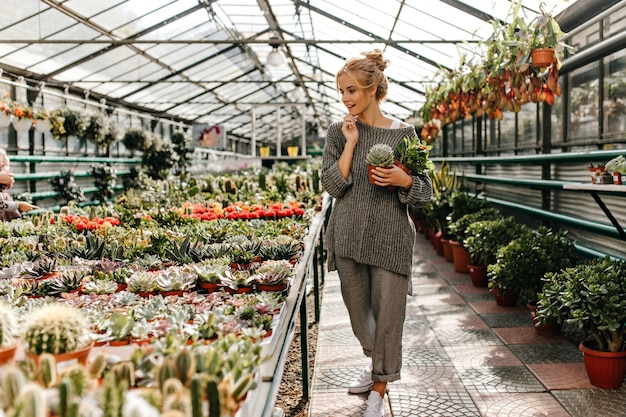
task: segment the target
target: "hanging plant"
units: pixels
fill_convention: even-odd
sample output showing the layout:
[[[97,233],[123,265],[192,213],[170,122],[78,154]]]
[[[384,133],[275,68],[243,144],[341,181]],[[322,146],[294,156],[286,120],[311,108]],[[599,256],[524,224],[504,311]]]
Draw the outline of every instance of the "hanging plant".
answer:
[[[62,200],[69,204],[70,201],[81,202],[86,201],[82,190],[75,181],[72,171],[61,171],[60,176],[49,179],[54,191],[58,193],[58,199]]]
[[[59,108],[54,113],[58,122],[52,124],[52,133],[54,138],[58,140],[64,140],[71,136],[82,138],[84,134],[88,122],[81,112],[79,111],[68,108]]]
[[[91,174],[94,180],[94,185],[98,190],[94,195],[93,199],[98,201],[103,204],[111,199],[114,195],[114,187],[116,183],[116,174],[111,166],[103,164],[91,166]]]

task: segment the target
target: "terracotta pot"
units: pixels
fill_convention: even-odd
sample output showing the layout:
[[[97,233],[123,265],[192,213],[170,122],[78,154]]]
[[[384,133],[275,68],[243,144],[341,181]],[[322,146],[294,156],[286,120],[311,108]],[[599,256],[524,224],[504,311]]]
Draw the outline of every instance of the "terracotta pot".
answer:
[[[277,292],[285,290],[288,286],[285,284],[272,285],[266,284],[257,284],[256,287],[258,291],[262,291]]]
[[[394,160],[393,164],[398,167],[400,168],[406,173],[410,175],[411,175],[411,171],[399,161],[394,159]],[[391,191],[395,191],[399,188],[396,186],[395,186],[389,185],[391,186],[387,186],[387,189]]]
[[[623,181],[622,178],[622,174],[619,172],[613,172],[613,183],[616,185],[622,185]]]
[[[530,302],[526,305],[529,310],[531,317],[536,333],[540,335],[549,337],[556,336],[561,334],[562,324],[555,318],[550,319],[548,322],[544,323],[539,322],[536,318],[536,302]]]
[[[497,305],[508,307],[517,305],[517,300],[520,294],[520,290],[518,289],[513,291],[509,291],[501,295],[497,286],[494,286],[492,289]]]
[[[115,291],[119,292],[123,291],[127,289],[127,284],[123,283],[117,283],[117,290]]]
[[[453,256],[452,247],[450,243],[450,240],[442,238],[441,243],[442,243],[443,253],[444,259],[448,262],[453,262]]]
[[[0,365],[3,365],[10,361],[12,361],[15,355],[18,346],[16,343],[15,345],[3,348],[0,348]]]
[[[595,342],[591,341],[585,341],[580,343],[579,348],[583,354],[584,365],[591,384],[601,388],[618,388],[622,386],[623,380],[626,373],[626,351],[612,352],[606,352],[593,349]]]
[[[94,345],[93,341],[88,345],[81,349],[71,352],[53,355],[57,363],[61,362],[65,362],[75,360],[80,364],[86,366],[87,360],[92,349]],[[40,355],[26,352],[25,355],[34,361],[37,366]]]
[[[471,258],[469,254],[466,249],[461,246],[459,242],[450,240],[450,245],[451,243],[453,253],[454,271],[460,273],[465,273],[469,272],[468,266],[471,262]]]
[[[484,265],[476,265],[468,264],[468,268],[470,276],[472,283],[475,287],[486,287],[489,283],[487,272],[487,267]]]
[[[136,292],[137,295],[143,298],[149,298],[155,295],[157,293],[153,292]]]
[[[545,68],[551,64],[554,56],[554,49],[550,48],[539,48],[531,51],[531,60],[534,67],[541,68]]]
[[[226,286],[224,287],[223,287],[226,292],[230,294],[238,294],[249,293],[253,291],[253,287],[251,286],[241,286],[236,289],[231,288],[231,287]]]
[[[170,290],[168,291],[162,291],[161,293],[163,297],[170,296],[181,296],[185,293],[184,292],[183,290]]]
[[[209,282],[204,282],[200,281],[198,284],[200,287],[206,290],[208,291],[206,292],[212,293],[218,290],[219,288],[219,283]]]
[[[127,339],[115,340],[111,340],[108,342],[109,346],[115,347],[120,346],[124,346],[130,344],[130,338],[125,338]]]

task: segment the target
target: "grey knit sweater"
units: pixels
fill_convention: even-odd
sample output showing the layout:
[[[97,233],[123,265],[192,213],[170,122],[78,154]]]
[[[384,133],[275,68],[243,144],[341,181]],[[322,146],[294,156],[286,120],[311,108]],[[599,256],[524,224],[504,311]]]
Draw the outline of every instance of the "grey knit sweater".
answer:
[[[408,205],[422,207],[429,203],[432,193],[432,183],[427,175],[413,176],[413,185],[408,191],[401,188],[393,192],[384,187],[369,183],[365,161],[366,154],[371,146],[378,143],[385,143],[395,148],[403,137],[415,137],[415,131],[413,127],[394,129],[377,128],[357,121],[359,140],[355,148],[349,177],[345,180],[339,170],[338,161],[343,151],[346,141],[341,130],[341,122],[334,123],[329,127],[323,154],[322,181],[325,191],[335,198],[324,243],[328,251],[328,270],[336,270],[335,256],[351,258],[360,263],[379,267],[411,277],[412,253],[415,236],[415,228],[408,215]]]

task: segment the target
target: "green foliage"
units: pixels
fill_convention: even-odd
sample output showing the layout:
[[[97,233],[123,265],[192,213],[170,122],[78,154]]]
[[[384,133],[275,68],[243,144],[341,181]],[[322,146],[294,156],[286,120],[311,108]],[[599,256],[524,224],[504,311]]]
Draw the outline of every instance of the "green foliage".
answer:
[[[148,147],[150,143],[148,134],[142,129],[135,128],[131,128],[126,130],[126,131],[122,138],[122,142],[126,148],[130,151],[142,151]]]
[[[499,249],[520,236],[524,233],[532,233],[531,229],[526,226],[516,222],[513,216],[494,220],[482,220],[471,224],[467,227],[466,232],[467,236],[463,242],[463,246],[468,250],[473,264],[487,266],[495,263],[497,255]]]
[[[396,148],[399,162],[400,162],[414,174],[422,174],[426,171],[434,170],[435,166],[429,158],[429,153],[432,148],[432,146],[422,142],[418,136],[411,138],[405,137]]]
[[[146,173],[150,178],[163,180],[167,179],[169,172],[179,160],[179,156],[173,150],[169,144],[154,143],[145,149],[142,158],[142,165]]]
[[[497,286],[505,291],[509,290],[520,289],[523,296],[529,301],[536,301],[537,294],[543,286],[542,277],[549,272],[557,272],[573,265],[573,258],[574,242],[566,237],[566,232],[555,232],[548,228],[542,226],[534,233],[523,233],[517,238],[498,250],[496,263],[488,266],[488,273],[490,280],[490,286]]]
[[[52,123],[51,133],[56,140],[64,140],[71,136],[75,136],[81,138],[83,137],[87,125],[87,121],[81,111],[71,109],[66,107],[55,110],[54,114],[55,119],[62,123]]]
[[[91,174],[94,180],[94,184],[98,191],[93,195],[93,200],[98,200],[101,204],[105,204],[115,195],[114,188],[116,181],[116,175],[113,169],[110,165],[100,164],[91,166]]]
[[[601,259],[595,259],[583,262],[555,273],[547,273],[544,278],[544,286],[538,295],[537,312],[537,319],[544,323],[553,318],[587,332],[594,340],[599,350],[612,352],[621,351],[626,349],[626,288],[626,261],[607,258]]]
[[[64,202],[64,204],[68,204],[73,201],[76,202],[82,202],[86,200],[82,190],[75,181],[74,176],[72,171],[61,171],[59,176],[50,179],[50,183],[53,189],[58,195],[58,199]]]

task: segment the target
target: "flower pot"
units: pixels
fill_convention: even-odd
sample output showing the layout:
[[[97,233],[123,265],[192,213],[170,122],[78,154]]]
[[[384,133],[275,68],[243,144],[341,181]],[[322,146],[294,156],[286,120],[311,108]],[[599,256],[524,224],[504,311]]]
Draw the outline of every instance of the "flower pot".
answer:
[[[163,297],[170,296],[183,296],[184,292],[183,290],[169,290],[165,291],[162,291],[161,294]]]
[[[370,184],[375,184],[375,180],[372,175],[372,170],[373,170],[377,167],[368,164],[367,166],[368,178]]]
[[[531,60],[533,65],[537,68],[543,68],[548,67],[552,63],[554,55],[554,49],[550,48],[539,48],[531,51]]]
[[[492,289],[496,303],[497,305],[507,307],[514,306],[517,304],[517,300],[520,294],[520,290],[519,289],[508,291],[504,293],[500,293],[499,288],[495,285]]]
[[[137,295],[143,298],[149,298],[155,295],[157,293],[152,291],[153,292],[136,292]]]
[[[111,340],[107,343],[112,347],[125,346],[129,344],[130,344],[130,338],[124,338],[126,339],[115,340]]]
[[[469,254],[466,249],[462,247],[458,241],[449,241],[452,247],[454,267],[454,271],[460,273],[465,273],[469,272],[468,266],[471,262],[471,258]]]
[[[486,287],[489,283],[487,272],[487,267],[484,265],[475,265],[469,264],[468,267],[469,272],[472,283],[475,287]]]
[[[208,293],[212,293],[218,290],[219,288],[219,283],[211,282],[204,282],[200,281],[198,284],[201,288],[206,289]]]
[[[559,321],[555,318],[551,318],[548,322],[544,323],[539,322],[536,318],[536,302],[530,302],[526,305],[529,310],[534,327],[537,334],[549,337],[561,335],[562,323],[557,322]]]
[[[253,291],[253,287],[251,286],[240,286],[236,289],[226,286],[224,287],[223,287],[226,292],[230,294],[240,294],[249,293]]]
[[[0,366],[5,364],[13,359],[17,350],[18,344],[16,343],[15,345],[2,348],[0,348]]]
[[[61,362],[76,361],[81,365],[86,366],[87,360],[92,349],[95,344],[92,340],[91,343],[84,347],[75,351],[59,354],[53,354],[57,364]],[[26,352],[25,355],[29,358],[33,360],[36,365],[38,365],[40,355]]]
[[[259,149],[259,153],[261,157],[268,157],[270,154],[270,148],[268,147],[260,147]]]
[[[33,121],[33,125],[35,129],[38,133],[45,133],[51,130],[51,124],[50,120],[46,119],[38,119]]]
[[[580,343],[579,348],[583,354],[584,365],[591,384],[601,388],[618,388],[622,386],[623,380],[626,373],[626,351],[612,352],[606,352],[593,349],[594,345],[594,341],[585,341]]]
[[[618,185],[622,185],[622,174],[619,172],[613,172],[613,184]]]
[[[285,290],[287,288],[287,284],[278,284],[274,285],[266,284],[257,284],[256,287],[258,291],[262,291],[277,292]]]
[[[11,122],[11,116],[3,112],[0,112],[0,127],[7,127]]]
[[[399,161],[395,159],[394,158],[393,164],[398,167],[402,169],[403,171],[409,175],[411,175],[411,171]],[[390,185],[386,187],[388,188],[387,189],[391,191],[395,191],[399,188],[396,186]]]
[[[127,288],[127,284],[123,283],[117,283],[117,288],[116,292],[120,292],[126,290]]]
[[[16,131],[20,132],[24,132],[29,130],[32,124],[32,119],[22,118],[24,119],[15,119],[15,117],[12,121],[13,126]]]
[[[299,151],[299,147],[297,146],[288,146],[287,149],[288,156],[293,157],[298,156]]]
[[[442,242],[443,253],[444,259],[448,262],[453,262],[453,256],[452,247],[450,243],[450,240],[442,238],[441,242]]]
[[[442,237],[442,233],[443,232],[439,231],[433,235],[432,240],[433,246],[437,254],[437,255],[442,256],[444,255],[443,250]]]

